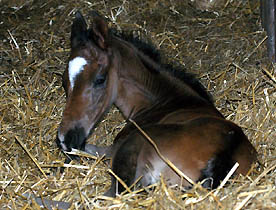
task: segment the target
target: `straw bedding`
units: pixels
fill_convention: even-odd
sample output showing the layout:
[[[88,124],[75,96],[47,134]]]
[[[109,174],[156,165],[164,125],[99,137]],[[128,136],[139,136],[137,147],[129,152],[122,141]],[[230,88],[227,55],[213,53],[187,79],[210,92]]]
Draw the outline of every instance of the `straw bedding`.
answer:
[[[74,202],[72,209],[276,209],[276,203],[276,149],[275,132],[276,112],[276,81],[275,66],[266,58],[265,33],[261,28],[259,14],[259,1],[251,0],[225,1],[224,5],[212,12],[197,10],[196,5],[189,1],[165,0],[136,0],[88,1],[82,0],[60,1],[56,0],[46,1],[0,0],[1,9],[0,20],[0,143],[0,209],[39,209],[37,205],[31,203],[22,196],[26,191],[51,199]],[[126,193],[114,199],[108,199],[102,196],[111,183],[108,171],[108,163],[99,158],[82,157],[80,161],[71,162],[62,174],[59,169],[65,159],[64,154],[59,151],[55,143],[55,137],[65,103],[64,91],[61,86],[61,76],[66,66],[69,50],[69,38],[73,14],[78,8],[86,15],[92,10],[97,10],[110,19],[110,26],[118,30],[132,31],[142,39],[150,40],[162,53],[163,59],[169,62],[182,65],[187,71],[195,73],[201,81],[214,97],[217,108],[229,119],[241,126],[259,153],[260,164],[256,163],[248,176],[230,180],[226,186],[214,191],[207,191],[198,186],[186,192],[181,191],[177,186],[167,187],[165,183],[166,177],[154,186],[147,188],[140,193]],[[113,108],[96,129],[88,142],[100,145],[112,144],[113,137],[124,127],[124,122],[118,110]]]

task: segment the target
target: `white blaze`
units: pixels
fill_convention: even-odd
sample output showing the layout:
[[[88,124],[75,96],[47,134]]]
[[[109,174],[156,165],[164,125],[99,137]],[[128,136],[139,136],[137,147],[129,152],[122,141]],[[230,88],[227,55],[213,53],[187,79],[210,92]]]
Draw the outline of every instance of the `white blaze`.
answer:
[[[76,77],[84,68],[84,67],[87,63],[87,61],[82,57],[77,57],[75,58],[69,62],[69,78],[71,86],[72,90],[74,86],[74,82]]]

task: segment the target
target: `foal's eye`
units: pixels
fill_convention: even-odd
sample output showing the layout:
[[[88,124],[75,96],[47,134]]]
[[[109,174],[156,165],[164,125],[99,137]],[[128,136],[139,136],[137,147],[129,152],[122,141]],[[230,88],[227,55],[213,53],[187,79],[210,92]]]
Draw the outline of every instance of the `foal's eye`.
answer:
[[[106,75],[98,75],[95,79],[93,85],[95,88],[99,87],[103,85],[104,85],[104,84],[106,80]]]

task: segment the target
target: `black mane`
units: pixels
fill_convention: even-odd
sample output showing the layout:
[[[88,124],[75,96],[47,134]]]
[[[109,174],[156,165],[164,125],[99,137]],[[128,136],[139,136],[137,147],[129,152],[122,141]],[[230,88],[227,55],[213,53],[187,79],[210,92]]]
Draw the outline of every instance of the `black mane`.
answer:
[[[192,87],[199,95],[211,103],[213,103],[213,99],[206,89],[197,78],[195,74],[186,72],[180,65],[181,64],[175,64],[175,65],[168,63],[164,64],[162,61],[160,51],[159,51],[155,48],[151,42],[146,42],[137,37],[132,34],[124,32],[122,33],[118,33],[118,32],[114,30],[110,31],[116,36],[124,40],[133,44],[138,50],[142,52],[162,67],[161,69],[165,70],[167,72],[171,75]],[[150,68],[151,68],[147,63],[143,63]]]
[[[119,33],[118,31],[111,29],[111,33],[117,37],[125,41],[129,42],[135,46],[139,51],[141,51],[150,58],[157,63],[160,63],[161,61],[161,55],[159,51],[154,47],[152,43],[142,40],[137,36],[132,33],[123,32]]]

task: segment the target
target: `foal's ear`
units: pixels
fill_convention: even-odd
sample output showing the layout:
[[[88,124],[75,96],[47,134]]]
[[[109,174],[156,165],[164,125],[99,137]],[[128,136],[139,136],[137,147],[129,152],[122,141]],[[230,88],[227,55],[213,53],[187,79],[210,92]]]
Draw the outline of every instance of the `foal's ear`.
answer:
[[[85,41],[86,34],[87,30],[87,25],[85,20],[81,13],[82,12],[77,11],[75,14],[75,18],[71,29],[71,47],[73,48],[77,46],[83,41]]]
[[[108,25],[106,19],[98,14],[98,13],[94,11],[89,14],[91,14],[93,18],[93,22],[90,34],[90,36],[93,40],[101,49],[106,50],[108,47],[110,37],[109,36],[109,32]]]

